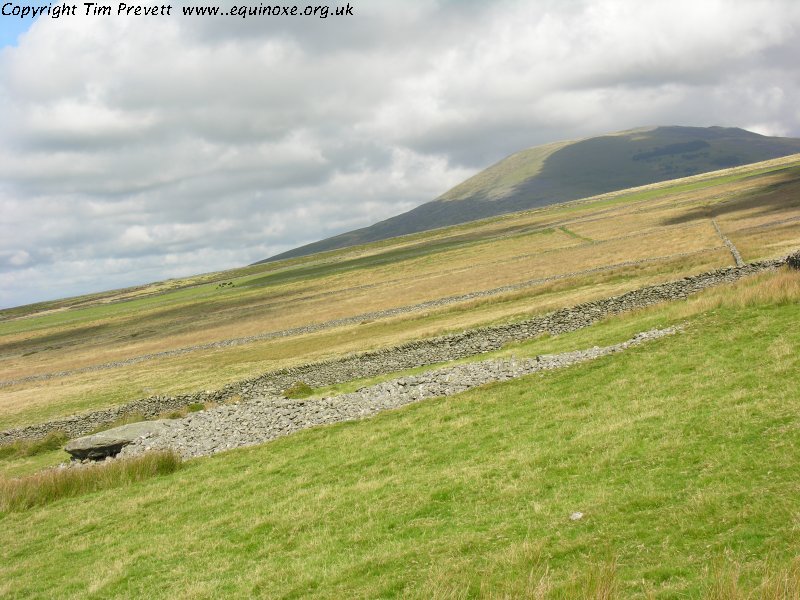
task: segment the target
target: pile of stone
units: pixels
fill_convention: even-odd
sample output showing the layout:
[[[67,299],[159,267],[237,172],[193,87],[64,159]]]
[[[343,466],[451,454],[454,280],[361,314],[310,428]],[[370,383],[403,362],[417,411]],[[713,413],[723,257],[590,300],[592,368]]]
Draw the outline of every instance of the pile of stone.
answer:
[[[168,427],[168,420],[155,420],[138,422],[124,425],[94,434],[69,441],[64,449],[76,460],[83,461],[95,461],[115,456],[125,447],[138,439],[160,434]]]
[[[532,359],[493,359],[439,368],[422,374],[397,378],[364,388],[355,392],[332,397],[298,400],[275,397],[264,397],[191,414],[185,418],[162,422],[159,427],[127,443],[118,453],[119,457],[135,456],[154,449],[173,449],[185,458],[209,455],[234,448],[258,444],[310,427],[365,418],[385,410],[396,408],[425,399],[452,395],[490,382],[505,381],[540,371],[560,368],[608,355],[651,340],[676,333],[675,327],[641,333],[626,342],[610,346],[536,357]],[[114,435],[112,430],[105,435]]]

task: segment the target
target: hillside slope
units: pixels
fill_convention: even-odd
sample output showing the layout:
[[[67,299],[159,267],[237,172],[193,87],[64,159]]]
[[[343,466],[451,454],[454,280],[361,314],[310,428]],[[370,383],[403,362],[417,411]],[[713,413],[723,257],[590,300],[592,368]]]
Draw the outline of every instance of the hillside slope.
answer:
[[[310,256],[0,312],[0,430],[40,423],[85,411],[101,410],[155,396],[174,396],[222,388],[272,371],[384,349],[478,327],[522,321],[542,313],[735,264],[729,241],[745,262],[781,257],[800,249],[800,154],[671,181]]]
[[[189,462],[180,472],[0,516],[0,596],[12,598],[66,598],[618,598],[795,599],[800,589],[797,516],[800,406],[796,308],[800,295],[800,274],[785,271],[714,289],[690,300],[629,314],[577,332],[505,349],[503,355],[531,356],[618,342],[649,328],[683,323],[684,333],[590,363],[480,388],[458,396],[423,402],[358,422],[311,429],[264,445]]]
[[[710,127],[706,128],[669,126],[634,130],[571,142],[561,142],[531,148],[511,155],[453,188],[436,199],[404,213],[369,226],[306,245],[266,259],[262,263],[356,245],[531,208],[543,206],[623,189],[765,160],[800,152],[800,139],[762,136],[739,128]]]

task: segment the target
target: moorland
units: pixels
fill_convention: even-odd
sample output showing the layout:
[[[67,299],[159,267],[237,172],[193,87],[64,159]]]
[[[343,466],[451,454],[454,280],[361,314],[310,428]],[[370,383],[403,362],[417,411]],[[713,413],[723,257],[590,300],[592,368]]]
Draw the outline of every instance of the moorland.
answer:
[[[617,343],[647,329],[680,324],[683,333],[586,364],[501,383],[383,413],[368,420],[314,428],[266,444],[190,461],[171,474],[115,484],[27,508],[1,511],[0,595],[13,597],[166,597],[621,597],[794,598],[800,591],[798,496],[798,309],[800,274],[785,267],[675,301],[620,315],[572,333],[534,338],[496,351],[487,356],[528,356]],[[216,273],[11,309],[0,312],[0,430],[127,402],[146,396],[210,389],[260,373],[491,324],[510,323],[559,308],[735,264],[728,240],[746,262],[784,256],[800,248],[800,156],[795,155],[342,249]],[[5,483],[65,460],[61,449],[0,459]],[[312,395],[340,393],[370,384],[374,378],[311,391]]]

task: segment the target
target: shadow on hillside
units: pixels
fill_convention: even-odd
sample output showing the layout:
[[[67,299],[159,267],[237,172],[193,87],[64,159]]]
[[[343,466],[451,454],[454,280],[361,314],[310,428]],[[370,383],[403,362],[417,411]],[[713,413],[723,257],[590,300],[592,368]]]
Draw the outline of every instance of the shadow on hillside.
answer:
[[[791,179],[772,184],[760,190],[743,192],[738,198],[708,207],[704,206],[698,207],[678,216],[663,220],[661,225],[678,225],[701,219],[715,218],[729,214],[757,209],[756,214],[780,213],[788,208],[800,206],[800,170],[793,170]]]

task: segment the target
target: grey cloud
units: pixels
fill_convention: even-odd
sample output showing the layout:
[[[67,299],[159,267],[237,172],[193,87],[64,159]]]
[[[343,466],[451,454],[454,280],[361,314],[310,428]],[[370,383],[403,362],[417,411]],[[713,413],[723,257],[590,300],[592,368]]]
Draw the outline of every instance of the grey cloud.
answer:
[[[0,306],[246,264],[292,247],[383,219],[433,198],[484,166],[526,146],[646,125],[747,125],[768,133],[800,135],[800,115],[793,101],[800,91],[796,60],[800,47],[800,5],[789,0],[721,2],[599,0],[390,2],[359,0],[353,18],[164,18],[146,22],[126,19],[38,21],[15,48],[0,51],[0,288]]]

